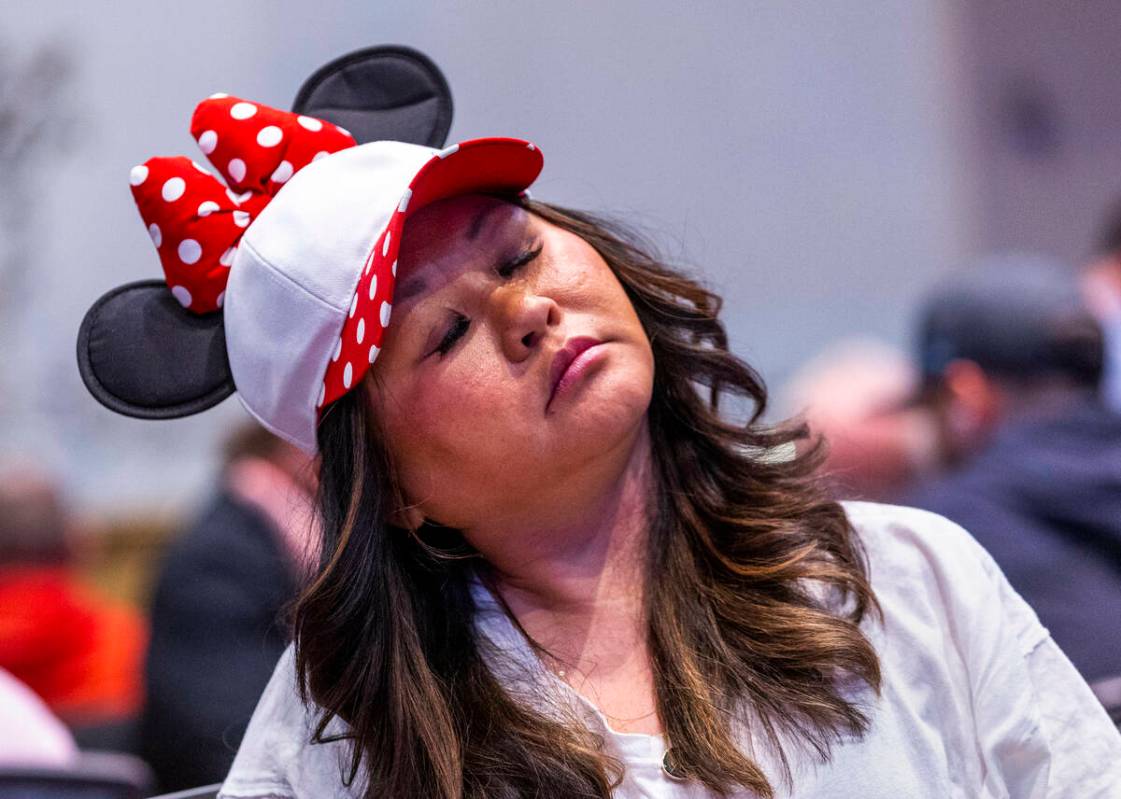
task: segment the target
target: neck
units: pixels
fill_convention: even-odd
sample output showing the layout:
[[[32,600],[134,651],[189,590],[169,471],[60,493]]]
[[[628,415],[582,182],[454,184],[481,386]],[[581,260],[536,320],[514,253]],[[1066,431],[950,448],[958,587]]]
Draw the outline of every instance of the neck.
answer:
[[[600,650],[597,640],[610,639],[631,650],[643,631],[644,552],[647,539],[648,506],[653,484],[651,451],[648,431],[644,424],[627,452],[622,453],[622,467],[612,479],[600,481],[602,487],[595,492],[582,485],[581,502],[568,501],[565,508],[542,510],[532,529],[504,531],[501,536],[487,536],[480,549],[492,569],[497,589],[530,637],[563,662],[577,663],[590,649]],[[599,650],[597,658],[611,655]]]

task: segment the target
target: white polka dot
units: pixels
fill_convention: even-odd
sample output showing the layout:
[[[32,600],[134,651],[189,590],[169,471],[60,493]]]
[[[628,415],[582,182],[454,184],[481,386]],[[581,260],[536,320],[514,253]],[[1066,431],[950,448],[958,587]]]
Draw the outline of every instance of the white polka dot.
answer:
[[[219,264],[223,266],[229,267],[232,263],[237,250],[237,247],[229,247],[222,255],[219,259]]]
[[[391,306],[389,302],[383,301],[380,310],[380,320],[383,327],[388,326],[391,314]]]
[[[403,213],[406,211],[412,196],[412,190],[407,188],[404,193],[398,205],[398,212]]]
[[[459,150],[459,144],[454,144],[438,152],[437,154],[440,159],[444,159],[455,153]]]
[[[343,378],[343,382],[344,388],[349,389],[351,386],[353,375],[353,370],[352,365],[349,361],[344,367]]]
[[[336,129],[341,133],[346,136],[351,136],[351,135],[350,131],[340,126],[336,125]]]
[[[161,193],[164,200],[170,202],[177,200],[184,194],[186,186],[183,178],[177,177],[173,177],[164,182]]]
[[[375,274],[372,278],[370,283],[369,290],[369,298],[372,302],[375,296],[377,288],[377,275]]]
[[[173,295],[184,308],[189,307],[192,301],[192,297],[189,291],[185,287],[179,286],[174,286],[170,288]]]
[[[519,194],[523,197],[528,200],[532,200],[532,196],[529,189],[525,189]]]
[[[233,211],[233,219],[236,225],[243,228],[248,226],[251,220],[251,216],[248,212],[237,210]]]
[[[283,139],[283,132],[279,127],[271,125],[263,128],[257,133],[257,142],[260,146],[268,148],[275,146]]]
[[[239,182],[245,177],[247,169],[245,162],[241,159],[235,158],[228,163],[228,173],[235,182]]]
[[[157,224],[153,223],[148,228],[149,234],[154,244],[157,248],[162,244],[162,232]]]
[[[253,194],[252,190],[247,190],[241,194],[236,196],[236,199],[239,204],[244,202],[250,198]]]
[[[530,151],[534,151],[536,149],[534,144],[532,143],[527,143],[527,147]]]
[[[297,119],[298,123],[307,130],[314,132],[320,131],[324,124],[318,119],[311,117],[300,115]]]
[[[195,264],[200,258],[202,253],[202,249],[198,241],[191,239],[184,239],[178,246],[178,255],[181,261],[187,264]]]
[[[138,186],[144,183],[149,174],[149,168],[145,165],[141,164],[133,167],[130,171],[129,181],[132,186]]]
[[[341,337],[337,342],[333,353],[331,357],[332,362],[337,362],[341,355],[342,343]]]
[[[312,163],[313,162],[317,161],[329,155],[329,153],[325,151],[320,151],[315,154],[312,159]]]
[[[365,319],[360,319],[357,326],[356,335],[356,343],[360,345],[363,341],[365,334]]]
[[[316,405],[316,407],[322,407],[325,397],[325,389],[326,387],[324,383],[321,386]]]
[[[241,204],[240,196],[229,189],[227,189],[226,192],[228,198],[235,204]]]
[[[349,318],[353,318],[357,306],[358,296],[356,292],[352,299],[348,315]]]
[[[243,120],[248,119],[255,115],[257,111],[257,107],[251,103],[245,102],[237,102],[230,109],[230,114],[234,119]]]
[[[370,347],[368,355],[369,363],[373,364],[376,358],[377,358],[380,351],[376,344]]]
[[[382,254],[384,258],[387,254],[390,246],[391,236],[391,231],[387,229],[385,232],[382,249]]]
[[[281,162],[271,176],[271,181],[278,183],[284,183],[291,178],[293,171],[293,165],[286,160]]]
[[[394,277],[396,277],[397,267],[397,260],[395,260],[392,265],[391,268],[391,272]]]
[[[218,295],[217,300],[217,307],[222,308],[224,304],[224,298],[225,292],[223,291]]]
[[[208,155],[212,153],[216,147],[218,139],[216,131],[212,130],[207,130],[200,135],[197,142],[200,149],[204,154]]]
[[[221,99],[228,98],[230,94],[222,92],[211,94],[208,99]]]
[[[197,210],[197,215],[200,217],[206,217],[215,211],[219,210],[220,206],[214,201],[207,200],[200,204]]]

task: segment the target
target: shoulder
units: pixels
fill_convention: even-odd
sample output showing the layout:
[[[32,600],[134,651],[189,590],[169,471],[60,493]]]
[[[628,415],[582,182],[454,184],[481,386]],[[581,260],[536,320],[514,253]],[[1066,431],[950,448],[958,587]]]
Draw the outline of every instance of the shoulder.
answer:
[[[317,706],[303,702],[298,689],[294,648],[290,645],[280,659],[273,674],[260,699],[219,796],[225,799],[265,799],[313,796],[334,799],[360,795],[356,787],[353,792],[342,784],[344,770],[349,762],[349,748],[345,741],[314,742],[314,735],[321,710]],[[346,731],[336,718],[324,733],[328,738]],[[326,793],[323,786],[338,786]]]
[[[860,501],[844,501],[841,505],[870,556],[889,557],[920,558],[934,565],[946,560],[963,559],[984,562],[988,559],[984,551],[963,528],[939,514],[917,508]]]
[[[1099,796],[1116,787],[1117,774],[1101,763],[1112,763],[1121,742],[1088,687],[1057,647],[1028,604],[1012,588],[995,562],[965,529],[936,514],[915,509],[863,503],[843,503],[866,553],[871,584],[883,611],[883,626],[868,631],[880,654],[885,686],[883,712],[893,717],[911,747],[927,739],[933,752],[940,752],[948,780],[986,786],[985,795],[1019,796],[1054,795]]]
[[[844,502],[843,506],[866,555],[870,581],[886,617],[944,625],[956,643],[968,650],[981,646],[986,637],[993,637],[999,627],[1019,640],[1019,654],[1027,654],[1048,636],[1032,610],[1010,586],[994,560],[966,529],[938,514],[914,508],[863,502]]]
[[[960,589],[966,591],[993,580],[999,573],[999,569],[989,555],[965,529],[939,514],[917,508],[866,502],[842,502],[842,506],[866,554],[873,583],[892,585],[900,581],[913,581],[917,579],[941,581],[949,579],[962,583]]]

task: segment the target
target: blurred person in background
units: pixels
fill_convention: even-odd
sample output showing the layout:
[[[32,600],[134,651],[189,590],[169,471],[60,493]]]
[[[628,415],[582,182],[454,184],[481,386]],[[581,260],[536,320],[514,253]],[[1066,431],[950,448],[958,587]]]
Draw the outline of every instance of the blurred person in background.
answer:
[[[226,774],[258,698],[290,638],[282,618],[284,606],[293,600],[318,554],[313,525],[311,499],[315,489],[314,469],[308,457],[252,422],[236,430],[227,442],[224,466],[217,493],[195,523],[171,547],[160,574],[152,609],[152,635],[146,668],[147,698],[142,727],[142,753],[154,768],[164,791],[219,782]]]
[[[814,436],[823,436],[827,443],[822,472],[832,484],[836,497],[890,501],[938,468],[938,438],[933,414],[927,406],[907,402],[918,382],[917,371],[908,357],[901,351],[874,339],[845,340],[829,346],[796,372],[783,393],[791,413],[802,413]],[[808,448],[813,442],[806,441],[801,448]]]
[[[944,475],[916,487],[903,501],[944,515],[969,529],[994,558],[1084,676],[1092,681],[1121,674],[1121,418],[1103,405],[1098,391],[1103,367],[1103,334],[1082,299],[1075,270],[1034,255],[1009,255],[986,261],[950,279],[928,297],[918,330],[922,377],[920,403],[931,409],[937,421]]]
[[[1102,392],[1106,405],[1121,413],[1121,201],[1105,217],[1095,245],[1094,255],[1083,271],[1082,278],[1083,289],[1088,307],[1101,324],[1105,339],[1105,354]]]
[[[75,575],[71,521],[52,480],[25,467],[10,469],[0,477],[0,666],[40,696],[49,708],[71,727],[87,733],[91,744],[116,745],[118,736],[111,731],[131,725],[141,705],[141,662],[148,631],[140,614],[126,605],[111,602],[84,585]]]

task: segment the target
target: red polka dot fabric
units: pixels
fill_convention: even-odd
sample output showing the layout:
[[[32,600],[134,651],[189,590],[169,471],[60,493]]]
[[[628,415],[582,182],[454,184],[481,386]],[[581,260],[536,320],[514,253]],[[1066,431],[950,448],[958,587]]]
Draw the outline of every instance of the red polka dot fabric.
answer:
[[[221,309],[228,275],[238,243],[246,228],[295,172],[317,159],[357,144],[348,131],[325,121],[280,110],[219,93],[198,104],[192,119],[191,133],[203,153],[224,179],[224,185],[214,174],[186,157],[155,157],[133,168],[130,175],[133,196],[160,258],[170,290],[183,306],[199,315]]]

